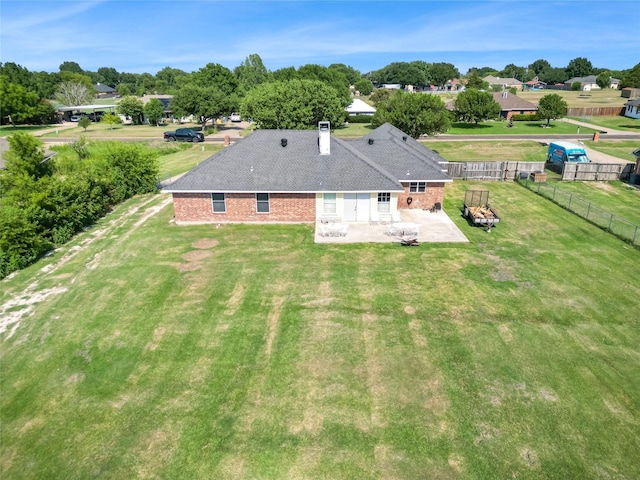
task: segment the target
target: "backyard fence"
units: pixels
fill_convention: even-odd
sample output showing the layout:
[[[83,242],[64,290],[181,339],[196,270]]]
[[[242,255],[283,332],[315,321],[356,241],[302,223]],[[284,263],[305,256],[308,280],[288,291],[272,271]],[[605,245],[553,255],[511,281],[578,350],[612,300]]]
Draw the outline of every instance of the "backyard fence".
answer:
[[[543,172],[545,168],[545,162],[524,162],[506,161],[502,162],[490,161],[485,162],[451,162],[447,164],[447,174],[454,179],[496,180],[499,181],[517,179],[522,172],[530,173],[537,172]]]
[[[562,167],[557,167],[552,164],[547,164],[546,168],[557,171],[562,174],[562,181],[602,181],[625,180],[629,180],[634,168],[634,164],[630,162],[620,163],[621,164],[582,163],[565,162]]]
[[[637,225],[621,217],[615,215],[572,193],[560,189],[548,183],[535,183],[528,179],[519,181],[521,184],[540,195],[548,199],[621,239],[628,242],[637,247],[640,247],[640,226]]]

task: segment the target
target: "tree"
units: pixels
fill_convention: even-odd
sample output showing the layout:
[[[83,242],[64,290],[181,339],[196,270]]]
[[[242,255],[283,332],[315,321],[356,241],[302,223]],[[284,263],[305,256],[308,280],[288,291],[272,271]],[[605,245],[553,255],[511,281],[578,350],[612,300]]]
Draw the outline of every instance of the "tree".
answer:
[[[635,66],[622,76],[620,84],[620,88],[628,88],[626,87],[635,88],[640,88],[640,63],[635,65]]]
[[[395,94],[394,90],[382,88],[378,88],[371,95],[370,99],[376,106],[381,103],[386,101],[391,98]]]
[[[533,71],[540,79],[540,76],[543,72],[552,68],[550,64],[547,60],[542,59],[538,59],[528,66],[529,70]]]
[[[117,112],[120,114],[131,118],[135,124],[141,124],[141,117],[143,113],[144,106],[141,100],[134,96],[126,96],[120,100],[117,106]]]
[[[101,83],[109,85],[114,88],[118,84],[120,75],[115,68],[109,67],[102,67],[98,69],[97,73],[100,78]]]
[[[144,112],[150,124],[154,123],[157,126],[159,122],[164,116],[164,106],[162,102],[157,98],[152,98],[144,107]]]
[[[425,73],[418,65],[405,62],[394,62],[379,70],[371,73],[372,80],[376,83],[381,84],[395,84],[421,86],[426,85],[428,80]]]
[[[82,74],[84,73],[83,69],[80,67],[78,63],[70,61],[64,61],[59,67],[60,72],[64,71],[69,72],[75,73]]]
[[[488,92],[481,92],[472,88],[470,88],[458,94],[456,100],[454,101],[455,113],[458,118],[464,122],[473,123],[477,126],[478,122],[499,117],[501,108],[498,102],[495,101],[492,94]]]
[[[64,105],[69,106],[77,106],[91,103],[95,97],[95,93],[81,83],[71,82],[63,82],[59,85],[55,96],[58,101]]]
[[[488,82],[483,81],[479,74],[475,70],[468,75],[467,81],[466,88],[473,88],[478,90],[482,90],[482,89],[486,90],[489,86]]]
[[[42,141],[24,132],[19,132],[8,137],[9,149],[5,154],[6,169],[2,178],[3,188],[7,188],[13,184],[15,178],[22,176],[30,177],[35,180],[50,175],[52,171],[50,162],[44,162],[44,150]]]
[[[350,66],[343,64],[331,64],[328,68],[339,72],[343,74],[347,79],[350,85],[355,85],[355,83],[359,81],[362,77],[361,73],[357,70]]]
[[[355,89],[362,95],[369,95],[371,94],[373,90],[373,86],[372,82],[368,79],[364,78],[360,78],[354,85]]]
[[[2,104],[1,110],[3,118],[6,118],[13,126],[16,123],[21,123],[32,117],[35,113],[37,105],[39,101],[37,94],[29,91],[23,86],[9,82],[5,76],[0,76],[0,96]]]
[[[259,85],[268,81],[270,76],[270,75],[267,69],[264,65],[261,58],[258,54],[252,54],[245,58],[245,61],[234,69],[234,73],[238,80],[239,89],[241,95],[245,95],[249,91]]]
[[[547,124],[548,126],[551,119],[558,119],[566,116],[568,105],[560,95],[556,94],[549,94],[542,97],[539,102],[537,114],[539,118],[547,120]]]
[[[194,85],[187,85],[179,90],[176,95],[172,98],[170,105],[175,116],[179,118],[192,115],[205,127],[207,122],[223,115],[228,115],[234,108],[234,99],[228,95],[222,90],[215,87],[201,87]]]
[[[118,115],[111,113],[107,113],[109,114],[106,114],[102,117],[101,122],[110,125],[110,129],[113,129],[113,125],[123,123]]]
[[[329,86],[335,89],[342,102],[344,107],[348,106],[351,102],[350,84],[346,76],[341,72],[335,69],[330,69],[326,67],[314,64],[306,64],[298,68],[298,79],[315,80],[320,81]]]
[[[377,110],[372,119],[372,126],[377,127],[387,122],[415,138],[424,134],[431,135],[444,132],[450,127],[449,113],[443,102],[438,96],[429,94],[411,94],[399,91],[386,101],[378,104]]]
[[[593,70],[593,67],[591,63],[587,58],[582,57],[578,57],[571,60],[565,69],[567,74],[569,78],[580,77],[591,75]]]
[[[562,68],[551,68],[546,70],[545,70],[538,75],[539,79],[540,80],[549,84],[563,83],[570,78],[567,74],[566,70]]]
[[[237,79],[229,69],[219,64],[209,63],[206,66],[191,74],[188,81],[195,86],[203,88],[208,88],[213,87],[221,91],[227,95],[234,93],[237,89],[238,83]]]
[[[611,76],[609,71],[602,71],[596,78],[596,83],[601,89],[605,89],[610,87]]]
[[[241,112],[243,116],[253,118],[260,128],[279,129],[301,129],[316,128],[319,121],[329,121],[332,126],[341,125],[344,121],[346,113],[344,109],[343,101],[333,88],[318,80],[302,80],[294,79],[263,84],[248,93],[241,105]]]
[[[523,67],[516,66],[515,64],[508,64],[502,71],[498,72],[498,77],[507,78],[514,78],[520,81],[524,82],[529,80],[527,72],[527,68]]]
[[[87,116],[83,116],[78,122],[78,126],[79,126],[84,129],[85,133],[87,129],[91,124],[92,123],[91,121]]]
[[[449,63],[439,62],[441,63],[433,63],[430,68],[430,80],[433,84],[441,87],[447,84],[447,82],[451,80],[460,76],[459,72],[455,66]]]

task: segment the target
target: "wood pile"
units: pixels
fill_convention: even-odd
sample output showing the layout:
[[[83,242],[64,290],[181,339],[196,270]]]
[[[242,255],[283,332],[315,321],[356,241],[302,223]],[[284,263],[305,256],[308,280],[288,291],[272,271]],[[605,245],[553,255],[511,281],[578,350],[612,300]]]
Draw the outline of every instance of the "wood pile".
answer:
[[[477,206],[475,207],[468,207],[469,212],[470,211],[474,218],[496,219],[495,213],[487,206]]]

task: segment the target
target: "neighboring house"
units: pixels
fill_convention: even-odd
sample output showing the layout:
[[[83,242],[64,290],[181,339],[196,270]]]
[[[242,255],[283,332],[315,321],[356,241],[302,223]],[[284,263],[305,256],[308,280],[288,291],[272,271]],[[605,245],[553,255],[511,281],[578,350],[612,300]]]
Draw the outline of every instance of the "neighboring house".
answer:
[[[114,97],[117,96],[117,91],[113,88],[108,85],[100,84],[102,83],[97,83],[94,87],[97,93],[97,97],[106,98]]]
[[[575,77],[564,82],[565,88],[571,88],[572,83],[581,83],[581,91],[586,91],[597,90],[601,89],[598,85],[596,81],[597,77],[596,75],[590,75],[583,77]],[[609,80],[609,88],[617,89],[619,86],[620,80],[610,77]]]
[[[446,174],[446,160],[388,123],[381,126],[363,138],[356,140],[344,140],[331,136],[329,122],[320,122],[318,131],[302,130],[257,130],[241,141],[209,158],[163,190],[173,194],[175,221],[179,224],[236,222],[269,222],[273,223],[314,222],[324,218],[336,218],[346,222],[367,222],[376,218],[389,217],[399,208],[430,209],[443,202],[445,184],[452,181]]]
[[[535,114],[539,108],[536,105],[506,91],[501,92],[493,92],[492,95],[495,101],[500,105],[501,109],[500,116],[508,120],[515,114]],[[455,111],[454,100],[447,102],[446,108],[451,111]]]
[[[546,88],[547,84],[546,83],[539,80],[537,76],[535,78],[523,84],[523,89],[526,90],[538,90]]]
[[[372,115],[377,111],[374,107],[359,99],[354,99],[352,103],[345,109],[349,115]]]
[[[630,100],[625,103],[624,106],[625,107],[624,116],[637,119],[640,119],[640,98],[635,98],[637,99]]]
[[[502,117],[508,120],[515,114],[534,114],[538,111],[538,106],[515,95],[505,91],[506,92],[495,92],[492,94],[495,101],[499,103],[501,107],[501,117]]]
[[[156,98],[160,100],[163,105],[164,109],[164,118],[168,119],[172,117],[172,112],[169,105],[170,101],[173,97],[172,95],[144,95],[141,100],[145,106],[151,99]],[[146,123],[146,116],[145,121]]]
[[[503,89],[507,89],[513,87],[521,91],[523,87],[523,83],[514,78],[504,78],[496,77],[489,75],[481,79],[488,83],[490,87],[497,86],[501,87]]]

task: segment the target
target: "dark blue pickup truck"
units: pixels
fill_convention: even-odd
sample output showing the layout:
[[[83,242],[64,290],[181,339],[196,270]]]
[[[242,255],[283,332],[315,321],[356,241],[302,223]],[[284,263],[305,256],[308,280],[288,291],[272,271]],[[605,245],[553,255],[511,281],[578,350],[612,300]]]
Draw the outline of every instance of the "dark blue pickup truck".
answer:
[[[165,141],[173,142],[174,141],[184,141],[196,143],[204,141],[204,137],[203,133],[187,128],[181,128],[174,131],[170,131],[164,132],[163,137]]]

